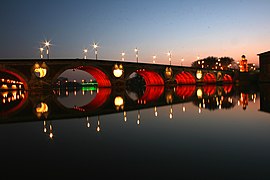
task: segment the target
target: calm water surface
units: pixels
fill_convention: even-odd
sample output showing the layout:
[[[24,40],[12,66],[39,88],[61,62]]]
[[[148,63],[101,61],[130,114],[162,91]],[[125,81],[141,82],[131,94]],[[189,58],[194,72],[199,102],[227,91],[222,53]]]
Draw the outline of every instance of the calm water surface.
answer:
[[[81,92],[83,90],[68,92],[54,90],[54,95],[45,96],[28,93],[26,103],[10,114],[4,114],[18,104],[5,103],[1,104],[2,111],[0,130],[0,140],[1,174],[6,177],[12,177],[16,175],[38,178],[42,177],[53,178],[73,177],[77,179],[86,179],[106,177],[120,177],[128,179],[154,179],[160,177],[167,179],[179,179],[183,176],[187,179],[270,179],[270,115],[267,111],[269,102],[267,92],[269,88],[248,88],[232,87],[229,91],[215,87],[213,91],[207,87],[194,87],[192,94],[185,93],[177,97],[175,88],[170,90],[163,90],[156,99],[144,97],[138,92],[125,91],[122,105],[121,99],[115,100],[121,94],[112,90],[108,99],[102,104],[94,104],[97,108],[89,106],[103,90]],[[36,110],[44,109],[40,101],[48,106],[48,113]],[[66,112],[73,111],[76,117],[71,116],[67,113],[62,114],[62,110]],[[2,95],[2,102],[7,97]],[[48,98],[58,103],[51,103]],[[56,116],[52,115],[56,112],[60,113]],[[103,98],[107,97],[103,93]]]

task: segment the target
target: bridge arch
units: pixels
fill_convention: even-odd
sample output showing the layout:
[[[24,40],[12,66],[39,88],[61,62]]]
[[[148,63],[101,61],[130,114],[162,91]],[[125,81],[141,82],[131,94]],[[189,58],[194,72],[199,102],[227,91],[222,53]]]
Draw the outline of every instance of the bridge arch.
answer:
[[[17,80],[21,82],[23,86],[23,89],[28,90],[28,86],[27,79],[22,75],[18,72],[11,70],[7,68],[3,69],[0,69],[0,73],[5,73],[9,76],[13,77]]]
[[[96,67],[92,66],[82,66],[75,68],[81,70],[82,70],[90,74],[96,79],[98,86],[99,87],[111,87],[111,82],[108,76],[109,75],[107,75],[100,69]]]
[[[195,78],[190,72],[182,71],[183,72],[179,73],[175,76],[175,80],[177,84],[196,84],[196,82]]]
[[[230,75],[226,74],[223,76],[223,82],[226,83],[232,83],[233,81],[232,77]]]
[[[212,73],[207,73],[204,75],[203,82],[206,83],[216,83],[216,78],[214,74]]]
[[[85,72],[93,77],[97,82],[97,86],[100,87],[111,87],[111,82],[109,77],[105,72],[107,71],[105,71],[100,68],[93,66],[84,66],[68,65],[63,67],[55,73],[53,78],[52,82],[56,82],[59,77],[62,74],[68,70],[74,70],[72,71],[80,70]]]
[[[151,85],[164,85],[164,81],[162,77],[156,72],[148,70],[142,69],[140,69],[136,71],[137,73],[138,74],[144,78],[146,85],[146,86]]]

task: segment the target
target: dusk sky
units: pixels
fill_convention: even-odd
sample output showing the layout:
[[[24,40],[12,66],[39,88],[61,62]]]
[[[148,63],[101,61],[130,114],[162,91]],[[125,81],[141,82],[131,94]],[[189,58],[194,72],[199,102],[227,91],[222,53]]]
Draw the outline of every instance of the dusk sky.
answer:
[[[241,54],[245,54],[249,62],[259,63],[257,54],[270,50],[270,11],[270,0],[228,0],[224,1],[214,0],[138,0],[134,1],[128,0],[90,0],[64,1],[48,0],[44,1],[32,0],[3,0],[0,7],[0,58],[39,58],[39,48],[42,42],[46,39],[51,41],[52,45],[50,53],[51,58],[83,58],[82,50],[86,48],[91,49],[87,57],[94,58],[94,53],[90,45],[95,42],[99,44],[98,53],[99,59],[105,59],[120,60],[122,50],[126,53],[125,60],[135,62],[134,47],[139,48],[139,62],[151,62],[153,54],[157,56],[157,63],[169,63],[166,53],[172,51],[172,64],[179,64],[184,57],[184,65],[188,66],[198,57],[203,58],[209,56],[228,56],[240,61]]]

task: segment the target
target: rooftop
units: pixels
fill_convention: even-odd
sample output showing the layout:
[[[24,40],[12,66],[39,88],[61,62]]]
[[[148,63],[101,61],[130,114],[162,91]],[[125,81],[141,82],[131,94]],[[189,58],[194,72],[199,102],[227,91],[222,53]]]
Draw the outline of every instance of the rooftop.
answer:
[[[256,55],[260,56],[265,55],[270,55],[270,51],[266,51],[268,52],[264,52]]]

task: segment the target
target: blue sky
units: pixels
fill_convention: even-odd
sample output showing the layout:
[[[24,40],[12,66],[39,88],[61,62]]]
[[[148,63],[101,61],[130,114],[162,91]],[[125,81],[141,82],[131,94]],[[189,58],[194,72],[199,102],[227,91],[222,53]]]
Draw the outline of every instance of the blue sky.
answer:
[[[39,53],[38,49],[43,40],[48,39],[53,45],[51,49],[51,58],[83,58],[82,48],[93,48],[89,45],[95,42],[99,43],[99,59],[120,59],[122,50],[126,53],[125,60],[135,61],[134,47],[139,48],[139,61],[146,62],[151,62],[153,54],[157,56],[157,63],[168,63],[167,51],[172,51],[172,64],[180,64],[181,59],[184,58],[184,65],[190,65],[197,57],[218,56],[229,56],[238,61],[243,53],[249,61],[257,63],[258,59],[257,54],[270,49],[270,25],[268,21],[270,17],[270,0],[228,0],[224,1],[212,0],[202,0],[198,1],[192,0],[138,0],[134,1],[128,0],[116,0],[112,1],[102,0],[55,1],[51,0],[44,1],[34,0],[21,1],[17,0],[11,1],[5,0],[0,7],[0,58],[39,58]],[[91,50],[87,57],[94,58],[94,54]]]

